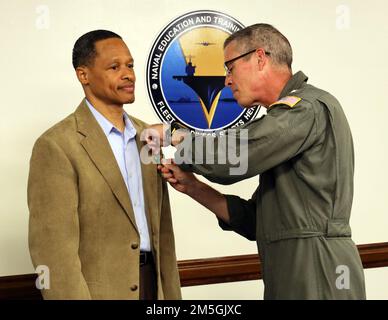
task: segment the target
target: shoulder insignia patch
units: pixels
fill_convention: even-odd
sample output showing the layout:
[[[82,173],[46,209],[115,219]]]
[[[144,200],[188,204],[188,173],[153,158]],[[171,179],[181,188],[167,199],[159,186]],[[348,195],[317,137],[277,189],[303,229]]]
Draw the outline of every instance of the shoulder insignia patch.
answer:
[[[275,106],[273,105],[278,105],[283,104],[287,105],[291,108],[295,106],[298,102],[302,100],[300,97],[292,96],[286,96],[284,97],[270,105],[270,107]]]

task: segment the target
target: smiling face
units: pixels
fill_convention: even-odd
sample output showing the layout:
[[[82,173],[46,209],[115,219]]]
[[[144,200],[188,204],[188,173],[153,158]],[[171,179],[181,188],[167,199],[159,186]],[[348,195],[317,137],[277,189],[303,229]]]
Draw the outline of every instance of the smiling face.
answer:
[[[76,71],[78,77],[84,88],[87,99],[94,105],[115,106],[120,107],[124,104],[129,103],[133,103],[135,99],[134,90],[135,92],[135,83],[134,62],[129,50],[125,43],[120,38],[110,38],[95,42],[96,55],[89,65],[78,67]]]

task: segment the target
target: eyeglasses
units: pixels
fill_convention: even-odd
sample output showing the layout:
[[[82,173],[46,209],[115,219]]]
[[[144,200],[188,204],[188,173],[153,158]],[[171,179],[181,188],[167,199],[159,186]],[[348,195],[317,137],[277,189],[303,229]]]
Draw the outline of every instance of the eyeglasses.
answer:
[[[227,74],[230,75],[231,73],[231,69],[227,66],[229,65],[235,61],[248,55],[256,51],[258,49],[254,49],[252,50],[247,52],[234,58],[229,60],[225,62],[224,63],[224,67]],[[269,55],[272,53],[265,51],[263,52],[267,55]]]

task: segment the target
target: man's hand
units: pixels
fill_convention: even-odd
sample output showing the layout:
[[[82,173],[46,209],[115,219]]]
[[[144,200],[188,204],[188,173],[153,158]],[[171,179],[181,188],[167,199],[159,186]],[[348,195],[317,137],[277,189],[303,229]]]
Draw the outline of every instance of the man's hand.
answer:
[[[165,163],[162,165],[158,165],[158,170],[160,170],[162,177],[168,181],[172,187],[178,191],[189,195],[193,193],[199,181],[194,175],[193,173],[183,171],[174,163],[168,164],[170,163]]]
[[[160,154],[160,147],[165,147],[171,144],[171,145],[175,146],[183,141],[183,139],[187,136],[191,137],[190,131],[186,129],[182,129],[174,130],[171,137],[171,130],[170,125],[164,124],[154,124],[145,129],[142,134],[142,140],[145,140],[150,148],[154,154]]]
[[[225,196],[206,184],[198,180],[193,173],[183,171],[174,163],[168,164],[165,159],[164,165],[158,165],[158,168],[161,172],[163,178],[167,180],[174,189],[186,194],[213,212],[219,218],[229,224],[229,214]]]
[[[181,143],[184,139],[189,138],[191,139],[190,131],[186,129],[180,129],[173,131],[173,132],[171,136],[171,143],[174,147],[175,146]]]
[[[144,139],[154,154],[159,154],[160,150],[160,148],[168,145],[165,145],[167,141],[166,136],[169,131],[170,127],[169,125],[163,124],[154,124],[145,129],[142,134]]]

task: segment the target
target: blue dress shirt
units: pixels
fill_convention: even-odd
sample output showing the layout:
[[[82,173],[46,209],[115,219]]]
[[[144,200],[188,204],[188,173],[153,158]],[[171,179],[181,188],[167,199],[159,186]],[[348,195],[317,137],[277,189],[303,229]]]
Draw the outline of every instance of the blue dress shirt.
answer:
[[[123,178],[127,188],[132,205],[138,230],[140,234],[140,251],[151,251],[150,240],[146,216],[145,214],[144,195],[142,181],[142,177],[139,153],[135,139],[136,131],[131,122],[127,114],[124,112],[125,129],[123,133],[118,130],[115,126],[93,107],[90,102],[86,100],[87,105],[101,127],[106,136],[111,147],[121,172]]]

